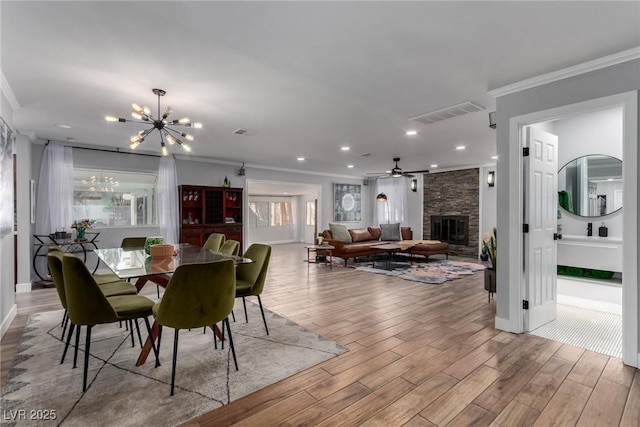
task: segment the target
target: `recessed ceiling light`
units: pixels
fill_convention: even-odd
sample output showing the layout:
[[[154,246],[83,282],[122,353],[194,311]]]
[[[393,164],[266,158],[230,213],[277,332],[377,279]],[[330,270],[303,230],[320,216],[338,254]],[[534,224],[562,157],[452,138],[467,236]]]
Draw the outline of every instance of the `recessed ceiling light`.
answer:
[[[436,164],[431,164],[430,167],[432,168],[436,168],[439,166]]]
[[[76,138],[71,137],[67,137],[66,140],[69,142],[75,142],[77,141]]]
[[[393,171],[390,170],[386,170],[385,173],[389,174]]]
[[[285,191],[286,192],[283,192],[284,195],[288,195],[289,193]]]
[[[55,126],[61,128],[66,129],[70,129],[71,127],[70,125],[64,124],[55,124]]]
[[[349,151],[350,149],[350,147],[346,146],[342,146],[341,149],[343,151]]]
[[[297,160],[299,161],[303,161],[306,159],[303,157],[298,157]]]
[[[466,146],[456,146],[456,150],[465,150],[466,148]]]
[[[492,156],[491,159],[496,160],[498,159],[498,156]]]
[[[409,136],[413,136],[417,135],[418,132],[415,130],[409,130],[405,132],[405,135]]]
[[[352,164],[350,164],[346,167],[350,168],[354,168],[354,165]]]

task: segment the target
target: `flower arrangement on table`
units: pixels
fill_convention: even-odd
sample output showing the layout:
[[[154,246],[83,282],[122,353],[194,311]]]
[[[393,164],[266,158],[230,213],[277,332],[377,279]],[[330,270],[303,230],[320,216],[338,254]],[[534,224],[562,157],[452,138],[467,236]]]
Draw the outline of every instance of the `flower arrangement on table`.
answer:
[[[85,218],[87,219],[75,220],[71,226],[72,229],[76,229],[76,240],[81,241],[86,240],[85,235],[85,231],[92,228],[92,226],[96,221],[95,219],[91,219]]]
[[[481,259],[485,260],[490,259],[493,271],[496,269],[496,257],[497,253],[496,242],[496,228],[494,227],[491,234],[487,233],[483,235],[482,242],[482,254],[487,256]]]

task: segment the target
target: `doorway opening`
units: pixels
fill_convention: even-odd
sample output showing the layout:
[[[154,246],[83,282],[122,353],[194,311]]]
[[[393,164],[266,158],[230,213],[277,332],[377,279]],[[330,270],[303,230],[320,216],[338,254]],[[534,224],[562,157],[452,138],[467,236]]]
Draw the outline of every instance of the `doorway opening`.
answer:
[[[520,139],[521,146],[526,146],[524,129],[530,127],[558,135],[558,148],[557,161],[559,169],[574,159],[590,154],[597,155],[607,154],[622,161],[622,174],[616,178],[590,178],[586,169],[578,171],[578,175],[586,180],[582,187],[572,187],[570,191],[586,192],[582,204],[588,207],[592,193],[596,202],[605,198],[623,202],[623,208],[610,212],[600,209],[594,209],[583,214],[571,208],[553,206],[553,212],[548,208],[545,215],[562,225],[553,235],[563,235],[551,257],[539,257],[543,261],[537,265],[526,256],[529,244],[527,233],[522,237],[523,271],[520,289],[521,300],[528,302],[519,310],[524,331],[620,358],[628,365],[638,366],[638,353],[637,265],[626,260],[633,260],[637,244],[637,156],[634,136],[637,132],[637,94],[632,92],[523,116],[512,119],[512,136]],[[553,279],[549,289],[552,296],[552,317],[537,324],[529,307],[529,298],[535,299],[540,287],[533,272],[546,268],[553,271]],[[526,178],[522,180],[523,216],[526,224],[526,203],[537,208],[539,204],[526,189]],[[557,265],[572,267],[580,273],[575,276],[557,276]],[[582,274],[593,270],[610,272],[611,276],[595,280]],[[599,330],[614,341],[599,341],[596,337]],[[619,188],[612,188],[610,196],[606,187],[617,180]],[[609,127],[592,126],[607,122]]]

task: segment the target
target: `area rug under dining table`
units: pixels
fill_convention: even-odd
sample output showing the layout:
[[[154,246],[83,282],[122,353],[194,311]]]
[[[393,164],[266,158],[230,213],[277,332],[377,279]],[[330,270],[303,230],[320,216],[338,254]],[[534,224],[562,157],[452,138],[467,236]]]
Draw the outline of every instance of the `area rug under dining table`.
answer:
[[[170,396],[171,363],[173,344],[173,329],[165,328],[162,339],[160,359],[162,365],[156,369],[153,352],[143,366],[136,367],[135,362],[140,350],[137,338],[133,348],[128,332],[117,324],[99,325],[93,328],[87,393],[82,393],[83,344],[80,345],[77,368],[73,370],[73,348],[69,350],[64,364],[59,364],[64,344],[60,340],[63,310],[30,315],[13,364],[2,392],[3,425],[128,426],[173,426],[205,413],[345,352],[346,348],[265,309],[270,335],[266,335],[260,312],[255,304],[247,303],[250,323],[245,323],[242,309],[236,311],[237,322],[230,322],[240,370],[235,370],[229,347],[214,349],[211,329],[181,331],[177,367],[175,396]],[[33,420],[34,416],[41,418],[49,413],[49,420]],[[141,322],[141,331],[146,330]]]

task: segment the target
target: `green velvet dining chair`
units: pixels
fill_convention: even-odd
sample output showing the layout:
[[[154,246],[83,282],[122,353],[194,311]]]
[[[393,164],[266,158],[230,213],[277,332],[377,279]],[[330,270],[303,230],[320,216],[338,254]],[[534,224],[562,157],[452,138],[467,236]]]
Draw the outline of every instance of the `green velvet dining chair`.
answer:
[[[146,237],[125,237],[121,242],[120,247],[124,250],[140,250],[144,249],[144,246],[146,241]]]
[[[62,261],[65,254],[62,250],[54,250],[49,251],[47,255],[47,264],[62,306],[65,310],[62,323],[63,330],[62,335],[63,339],[68,323],[68,314],[64,284],[64,279],[62,271]],[[136,287],[127,282],[117,278],[111,281],[101,282],[105,275],[91,275],[99,286],[102,293],[107,297],[122,295],[136,295]]]
[[[140,295],[120,295],[107,298],[81,259],[66,253],[62,258],[62,267],[67,305],[71,325],[70,329],[86,326],[86,337],[84,353],[83,392],[86,392],[92,328],[97,325],[144,318],[148,333],[151,338],[151,329],[148,317],[152,314],[153,300]],[[157,362],[158,354],[155,345],[151,340]],[[79,332],[76,336],[76,355],[78,347]],[[72,329],[67,339],[67,346],[71,335]]]
[[[219,233],[212,233],[207,239],[204,244],[203,247],[214,252],[219,252],[221,247],[224,243],[226,239],[226,235]]]
[[[245,298],[251,296],[257,296],[267,335],[269,335],[268,328],[260,296],[263,291],[269,264],[271,252],[271,246],[263,244],[253,243],[242,256],[251,259],[252,263],[236,265],[236,298],[242,298],[246,322],[248,322],[248,318]]]
[[[158,351],[159,353],[163,326],[174,328],[173,360],[171,382],[171,395],[174,394],[179,333],[180,329],[190,329],[209,326],[214,329],[216,323],[222,321],[222,327],[226,327],[236,369],[238,368],[235,350],[228,317],[233,308],[235,297],[235,266],[233,260],[222,260],[205,263],[187,264],[179,266],[171,277],[161,301],[153,306],[153,314],[159,327],[158,340]]]
[[[220,253],[226,255],[230,255],[237,256],[239,252],[240,242],[239,242],[235,240],[226,240],[222,245],[219,250]]]

